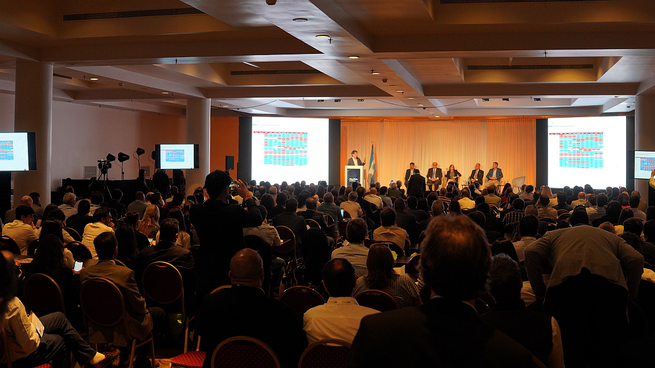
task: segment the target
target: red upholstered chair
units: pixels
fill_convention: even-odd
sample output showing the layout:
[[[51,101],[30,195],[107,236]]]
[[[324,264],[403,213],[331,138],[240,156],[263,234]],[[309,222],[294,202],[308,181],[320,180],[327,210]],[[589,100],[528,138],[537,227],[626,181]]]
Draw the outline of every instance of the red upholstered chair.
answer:
[[[316,228],[320,230],[321,230],[321,226],[320,225],[316,220],[312,219],[305,219],[305,224],[311,228]]]
[[[394,298],[386,292],[379,290],[366,290],[356,295],[355,298],[360,305],[381,311],[382,312],[391,310],[398,309],[398,305]]]
[[[4,329],[0,329],[0,362],[4,362],[5,358],[4,354],[7,350],[5,330]],[[51,364],[47,363],[32,368],[52,368]],[[12,363],[10,362],[6,362],[4,363],[7,368],[12,368]]]
[[[286,226],[280,225],[275,227],[279,235],[283,242],[278,246],[272,247],[273,251],[282,258],[286,261],[297,258],[296,249],[296,239],[295,235],[291,229]]]
[[[309,287],[303,286],[296,286],[288,288],[284,291],[279,300],[290,307],[295,313],[297,318],[302,322],[304,313],[311,308],[325,303],[324,299],[319,292]]]
[[[32,274],[25,282],[24,289],[25,304],[38,316],[43,316],[55,312],[66,313],[62,292],[56,281],[46,274],[40,273]]]
[[[301,356],[298,367],[301,368],[325,368],[346,367],[346,365],[350,349],[350,343],[342,340],[330,339],[332,340],[324,340],[315,342],[307,347]]]
[[[245,336],[236,336],[225,340],[218,345],[215,349],[212,356],[211,363],[211,368],[232,368],[236,367],[245,368],[280,368],[280,362],[273,350],[261,340]]]
[[[109,280],[102,278],[95,278],[85,281],[82,285],[80,294],[81,306],[87,328],[87,334],[90,336],[88,329],[88,321],[97,325],[109,328],[117,328],[122,325],[125,332],[129,331],[128,322],[127,323],[128,316],[122,294],[116,285]],[[126,341],[131,341],[131,352],[129,360],[129,368],[133,368],[133,363],[135,356],[135,349],[148,343],[151,345],[152,363],[152,368],[155,368],[155,353],[153,336],[151,332],[144,340],[138,341],[130,336],[125,336]]]
[[[6,235],[2,235],[1,237],[0,235],[0,250],[7,250],[14,254],[21,254],[21,253],[20,249],[15,241],[10,237]]]
[[[183,280],[182,276],[178,269],[170,263],[159,261],[148,265],[144,271],[142,277],[142,287],[144,296],[148,299],[165,307],[166,311],[170,313],[181,313],[185,316],[184,343],[184,352],[187,353],[189,330],[189,324],[193,318],[186,316]],[[173,306],[175,310],[171,309]]]

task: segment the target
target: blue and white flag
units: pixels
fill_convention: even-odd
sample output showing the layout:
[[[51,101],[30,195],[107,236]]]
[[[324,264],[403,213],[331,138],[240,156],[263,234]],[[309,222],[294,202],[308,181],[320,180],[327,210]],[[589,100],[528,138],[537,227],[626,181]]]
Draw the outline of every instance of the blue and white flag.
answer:
[[[371,153],[369,157],[368,179],[368,181],[369,185],[375,182],[375,174],[376,168],[375,163],[374,146],[372,143],[371,149]]]

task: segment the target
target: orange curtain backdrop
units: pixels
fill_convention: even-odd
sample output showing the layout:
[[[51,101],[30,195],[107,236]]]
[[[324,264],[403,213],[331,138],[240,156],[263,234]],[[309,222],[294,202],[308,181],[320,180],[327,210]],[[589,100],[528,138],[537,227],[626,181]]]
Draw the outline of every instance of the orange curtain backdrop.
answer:
[[[504,180],[509,183],[515,177],[526,176],[525,184],[536,183],[536,123],[535,119],[525,118],[521,119],[491,119],[434,121],[408,120],[341,120],[341,162],[345,165],[353,148],[359,152],[359,157],[366,161],[365,170],[369,169],[371,144],[375,144],[376,180],[387,186],[391,180],[404,180],[404,174],[412,161],[422,174],[426,175],[428,169],[435,160],[445,173],[451,163],[467,179],[476,163],[480,163],[485,175],[495,161],[499,162],[499,167],[503,170]],[[344,173],[341,169],[341,186],[345,182]]]

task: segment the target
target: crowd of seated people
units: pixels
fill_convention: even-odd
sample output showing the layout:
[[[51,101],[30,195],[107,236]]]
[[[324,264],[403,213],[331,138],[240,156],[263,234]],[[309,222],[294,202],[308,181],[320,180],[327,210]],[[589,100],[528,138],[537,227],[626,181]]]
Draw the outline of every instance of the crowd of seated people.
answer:
[[[451,184],[424,195],[408,195],[400,180],[387,187],[374,182],[367,188],[358,184],[348,187],[300,182],[277,184],[235,181],[224,171],[208,173],[204,185],[187,198],[176,189],[168,202],[160,192],[136,193],[133,203],[121,203],[122,193],[106,203],[99,192],[87,200],[66,192],[61,205],[49,205],[39,213],[27,198],[8,215],[16,217],[2,231],[15,242],[22,258],[35,240],[33,261],[22,277],[43,272],[62,285],[67,316],[74,328],[83,328],[79,299],[81,281],[122,271],[129,284],[118,288],[135,305],[133,327],[141,334],[165,324],[165,312],[147,305],[139,291],[143,269],[154,261],[168,261],[182,272],[189,314],[195,314],[202,350],[210,352],[225,338],[241,334],[256,337],[269,344],[285,367],[295,366],[308,343],[336,337],[353,343],[348,366],[386,366],[411,362],[422,367],[443,364],[456,357],[475,366],[492,360],[499,366],[527,366],[532,355],[549,367],[617,366],[622,360],[639,362],[653,358],[633,348],[655,335],[653,328],[640,336],[634,321],[655,321],[655,245],[655,208],[648,208],[637,191],[630,193],[621,188],[566,187],[555,192],[546,186],[525,185],[521,188],[472,185],[463,189]],[[308,286],[322,294],[328,303],[306,311],[303,326],[285,304],[275,301],[290,286]],[[382,313],[358,305],[355,295],[371,289],[386,291],[401,309]],[[284,242],[276,226],[287,226],[296,236],[296,258],[290,259],[275,251]],[[81,272],[75,271],[72,250],[76,242],[88,249],[91,255]],[[414,255],[421,255],[418,280],[405,273],[403,265]],[[385,341],[393,337],[405,341],[393,348]],[[448,339],[456,331],[472,334]],[[233,288],[211,293],[225,284]],[[443,346],[430,349],[427,340]]]

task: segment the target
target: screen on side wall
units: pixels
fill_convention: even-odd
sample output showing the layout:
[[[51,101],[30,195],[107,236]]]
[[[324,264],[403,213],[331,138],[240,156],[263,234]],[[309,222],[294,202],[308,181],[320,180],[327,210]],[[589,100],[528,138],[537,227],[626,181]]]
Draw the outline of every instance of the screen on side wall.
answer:
[[[252,117],[252,167],[251,178],[257,181],[267,181],[272,184],[286,181],[290,184],[296,181],[304,180],[308,183],[316,183],[321,180],[328,181],[329,167],[329,119],[296,118],[276,117]]]
[[[635,151],[634,174],[634,179],[650,179],[652,170],[655,170],[655,151]]]
[[[159,144],[155,146],[155,167],[163,169],[193,169],[199,167],[198,158],[198,150],[199,146],[196,144]]]
[[[626,186],[626,117],[583,117],[581,118],[548,118],[548,185],[553,188],[589,184],[595,188]]]
[[[0,133],[0,171],[27,171],[36,169],[35,150],[35,134],[24,132],[14,132],[10,133]]]

